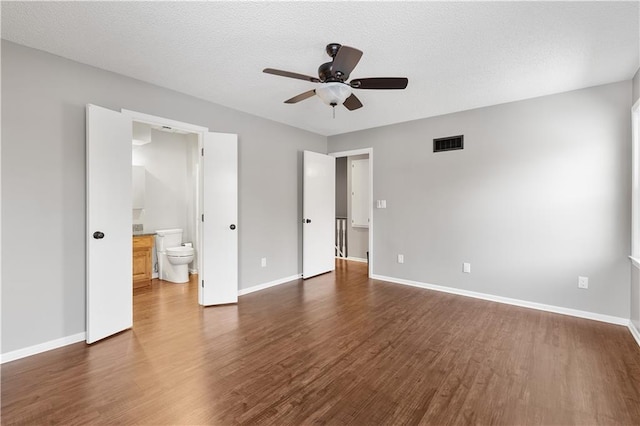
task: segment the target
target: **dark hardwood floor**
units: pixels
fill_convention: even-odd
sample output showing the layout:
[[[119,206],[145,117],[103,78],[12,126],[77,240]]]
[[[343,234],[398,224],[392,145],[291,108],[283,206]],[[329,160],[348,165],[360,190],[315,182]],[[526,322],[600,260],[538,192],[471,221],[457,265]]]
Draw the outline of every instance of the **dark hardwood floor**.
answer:
[[[199,308],[196,283],[180,285],[158,282],[135,293],[134,328],[91,346],[80,343],[2,365],[2,424],[293,424],[435,424],[640,424],[640,349],[624,327],[371,280],[366,277],[366,264],[339,261],[337,272],[243,296],[237,305]]]

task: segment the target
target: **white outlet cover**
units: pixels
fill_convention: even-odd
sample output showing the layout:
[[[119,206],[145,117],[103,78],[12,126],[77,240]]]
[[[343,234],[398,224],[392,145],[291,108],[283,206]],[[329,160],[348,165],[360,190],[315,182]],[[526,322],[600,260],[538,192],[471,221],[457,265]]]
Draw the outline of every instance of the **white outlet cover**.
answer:
[[[584,289],[588,289],[588,277],[579,276],[578,279],[578,288]]]
[[[398,254],[397,259],[398,263],[402,264],[403,262],[404,264],[404,256],[402,254]]]
[[[267,265],[267,258],[265,257],[266,258],[261,258],[261,265],[262,267],[266,267]]]
[[[466,273],[470,273],[471,271],[470,263],[463,263],[463,272]]]

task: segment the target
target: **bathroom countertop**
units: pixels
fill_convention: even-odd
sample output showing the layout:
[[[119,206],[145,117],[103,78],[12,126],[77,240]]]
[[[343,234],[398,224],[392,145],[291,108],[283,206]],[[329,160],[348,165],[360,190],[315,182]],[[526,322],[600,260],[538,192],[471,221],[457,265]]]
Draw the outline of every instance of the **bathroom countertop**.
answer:
[[[143,236],[154,235],[157,233],[153,231],[141,231],[139,232],[133,232],[132,235],[134,237],[139,236]]]

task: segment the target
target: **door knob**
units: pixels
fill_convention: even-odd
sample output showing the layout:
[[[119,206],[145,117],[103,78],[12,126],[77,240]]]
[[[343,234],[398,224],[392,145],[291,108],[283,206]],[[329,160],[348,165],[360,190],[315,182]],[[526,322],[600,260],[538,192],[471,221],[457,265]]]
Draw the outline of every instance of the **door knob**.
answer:
[[[311,220],[310,219],[306,219],[305,218],[304,223],[311,223]]]
[[[231,230],[235,230],[236,229],[236,225],[235,224],[231,224],[230,227]]]
[[[103,232],[97,231],[93,233],[93,238],[96,239],[100,239],[104,238],[105,234]]]

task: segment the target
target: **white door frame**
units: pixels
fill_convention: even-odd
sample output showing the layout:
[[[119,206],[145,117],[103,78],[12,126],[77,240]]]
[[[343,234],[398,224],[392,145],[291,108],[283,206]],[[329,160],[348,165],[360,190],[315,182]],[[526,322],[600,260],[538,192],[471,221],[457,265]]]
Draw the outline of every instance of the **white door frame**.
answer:
[[[121,109],[121,113],[131,118],[132,122],[134,121],[152,125],[166,126],[198,135],[198,152],[202,152],[204,145],[204,134],[210,130],[208,128],[178,121],[125,109]],[[198,215],[202,214],[203,180],[203,157],[198,154],[198,162],[199,166],[198,175],[198,195],[196,199],[197,204],[196,209]],[[203,232],[202,222],[196,219],[196,232],[198,236],[197,252],[198,266],[198,273],[203,266],[203,259],[201,259],[203,239],[202,230]],[[203,299],[202,286],[198,284],[198,299],[200,303]]]
[[[370,220],[369,225],[368,249],[369,253],[368,276],[371,277],[373,273],[373,264],[374,260],[373,241],[374,224],[373,205],[373,148],[364,148],[346,151],[334,152],[326,154],[338,158],[368,154],[369,158],[369,216]]]

